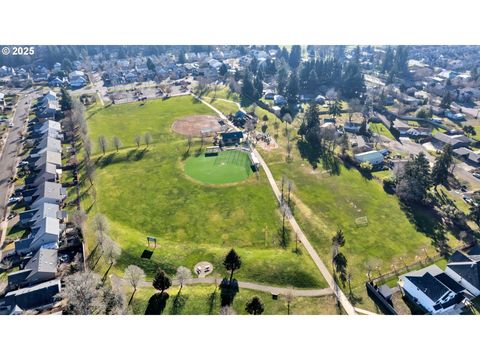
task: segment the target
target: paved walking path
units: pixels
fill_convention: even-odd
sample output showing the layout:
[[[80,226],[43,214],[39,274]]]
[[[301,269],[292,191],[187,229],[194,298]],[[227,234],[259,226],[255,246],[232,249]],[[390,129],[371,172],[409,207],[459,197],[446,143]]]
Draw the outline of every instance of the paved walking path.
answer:
[[[290,291],[292,291],[293,295],[297,297],[319,297],[334,294],[330,288],[314,289],[305,289],[287,288],[275,287],[267,285],[241,281],[238,281],[238,286],[241,288],[282,295],[286,294]],[[208,277],[206,278],[193,278],[184,283],[189,285],[200,284],[220,284],[222,280],[221,278]],[[128,285],[128,281],[115,275],[111,275],[111,279],[114,284]],[[140,284],[141,287],[151,287],[153,283],[145,281]],[[178,280],[173,280],[172,285],[179,285]]]
[[[335,295],[342,306],[348,315],[355,315],[356,313],[355,309],[337,284],[327,268],[301,229],[293,215],[289,211],[288,216],[288,220],[292,228],[305,248],[319,270],[327,282],[331,290]],[[275,180],[268,166],[262,157],[256,149],[253,149],[253,152],[257,157],[266,175],[272,189],[280,205],[283,205],[281,193]],[[223,119],[227,119],[220,111],[210,104],[197,96],[193,95],[196,98],[216,112]],[[238,103],[236,103],[239,107],[240,111],[242,109]]]

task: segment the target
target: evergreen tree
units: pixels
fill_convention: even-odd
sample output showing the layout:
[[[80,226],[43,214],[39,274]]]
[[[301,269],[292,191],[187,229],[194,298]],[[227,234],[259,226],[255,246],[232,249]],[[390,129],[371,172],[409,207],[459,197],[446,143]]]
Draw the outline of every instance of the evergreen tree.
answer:
[[[451,93],[448,91],[447,90],[442,98],[440,105],[441,108],[448,109],[450,108],[451,104],[453,101]]]
[[[405,202],[421,202],[425,200],[427,195],[427,191],[431,184],[430,166],[425,154],[422,152],[406,163],[403,168],[397,176],[396,192],[400,199]]]
[[[183,48],[182,48],[179,53],[177,61],[178,64],[184,64],[186,61],[185,52]]]
[[[256,93],[252,80],[252,76],[250,72],[246,71],[243,79],[243,83],[241,89],[241,105],[243,106],[247,106],[251,104],[255,101],[256,97]]]
[[[263,313],[264,311],[264,306],[261,300],[256,296],[254,296],[251,300],[247,302],[245,309],[249,314],[254,315],[259,315]]]
[[[386,73],[390,73],[392,69],[393,65],[393,61],[394,55],[392,48],[389,46],[388,46],[385,53],[382,64],[381,72],[385,74]]]
[[[432,169],[432,182],[435,187],[441,184],[447,184],[448,180],[448,176],[450,171],[450,167],[453,162],[453,152],[451,144],[447,144],[443,147],[442,154],[436,158],[434,165]]]
[[[306,86],[308,91],[314,94],[315,94],[319,84],[319,80],[315,69],[313,68],[310,72],[307,82],[307,84]]]
[[[170,278],[166,275],[164,271],[160,269],[158,269],[152,282],[153,287],[158,290],[162,293],[172,285]]]
[[[227,66],[225,65],[227,64],[222,63],[222,64],[219,69],[219,75],[223,77],[224,76],[227,74],[228,70]]]
[[[236,253],[234,249],[231,249],[224,259],[223,264],[226,269],[227,270],[231,272],[230,277],[230,282],[232,282],[233,276],[234,271],[240,268],[242,263],[241,260],[240,256]]]
[[[342,83],[341,87],[342,95],[349,99],[356,97],[360,97],[361,94],[365,93],[366,89],[364,81],[362,72],[359,64],[355,62],[350,62],[346,67],[343,73],[342,78]]]
[[[293,45],[292,47],[288,61],[289,64],[292,69],[293,70],[297,69],[301,62],[301,46],[299,45]]]
[[[62,88],[61,91],[61,96],[60,103],[62,112],[63,111],[67,111],[71,110],[73,105],[73,101],[70,95],[66,89]]]
[[[263,92],[263,82],[264,78],[263,73],[261,69],[259,69],[255,78],[254,85],[256,92],[256,100],[257,100],[262,96]]]
[[[277,77],[277,93],[283,95],[285,94],[285,91],[288,79],[288,74],[286,69],[283,65],[279,70]]]
[[[296,71],[292,71],[289,77],[286,90],[286,95],[289,102],[295,102],[299,93],[299,84],[298,77]]]
[[[151,58],[148,58],[147,61],[146,66],[147,64],[147,68],[151,71],[155,72],[156,70],[155,64],[153,62]]]
[[[342,107],[343,107],[341,101],[337,98],[334,100],[329,102],[328,106],[329,110],[329,114],[333,116],[334,119],[336,119],[336,117],[341,115]]]

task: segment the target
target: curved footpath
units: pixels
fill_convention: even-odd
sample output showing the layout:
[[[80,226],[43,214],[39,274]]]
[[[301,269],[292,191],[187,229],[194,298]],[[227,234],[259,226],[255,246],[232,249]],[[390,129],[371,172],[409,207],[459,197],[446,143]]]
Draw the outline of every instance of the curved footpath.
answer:
[[[288,215],[288,220],[292,228],[300,240],[317,267],[327,282],[331,290],[335,295],[347,314],[350,315],[356,315],[357,313],[355,309],[338,285],[317,253],[307,238],[294,217],[290,212]],[[253,152],[257,157],[266,175],[272,189],[281,207],[282,205],[282,200],[280,191],[276,182],[268,166],[256,149],[253,149]],[[221,112],[212,105],[197,96],[193,95],[197,100],[199,100],[220,115],[221,119],[227,119]],[[241,110],[238,103],[237,104]]]
[[[316,289],[304,289],[286,288],[276,287],[254,283],[241,281],[238,281],[239,288],[241,288],[282,295],[286,295],[290,291],[292,291],[293,295],[297,297],[319,297],[333,294],[333,292],[330,288]],[[193,278],[185,282],[186,285],[203,284],[214,284],[219,285],[223,278],[215,278]],[[112,274],[111,278],[112,282],[117,285],[129,285],[127,280]],[[139,285],[142,287],[148,287],[153,286],[151,282],[144,281]],[[179,285],[178,280],[173,280],[171,285]]]

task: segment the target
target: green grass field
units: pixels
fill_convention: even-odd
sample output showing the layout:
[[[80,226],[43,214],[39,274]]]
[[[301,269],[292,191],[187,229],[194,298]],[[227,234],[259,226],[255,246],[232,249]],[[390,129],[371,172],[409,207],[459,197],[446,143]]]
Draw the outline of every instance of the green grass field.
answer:
[[[136,103],[115,105],[102,109],[94,108],[89,112],[91,116],[87,121],[92,143],[102,134],[109,140],[115,135],[120,137],[125,147],[118,152],[111,150],[104,156],[97,151],[95,158],[97,165],[95,184],[96,196],[94,200],[86,182],[82,202],[91,219],[97,211],[106,215],[111,223],[111,237],[120,244],[123,252],[112,271],[123,277],[123,271],[129,264],[137,264],[146,270],[148,276],[152,276],[158,265],[172,276],[178,266],[186,266],[192,269],[198,261],[208,261],[213,264],[215,274],[223,276],[226,272],[222,265],[223,257],[233,246],[242,258],[243,266],[236,274],[237,279],[270,284],[311,288],[327,286],[308,254],[297,254],[293,252],[294,244],[289,244],[286,249],[279,246],[279,234],[281,219],[273,194],[263,173],[258,177],[252,176],[236,186],[207,186],[191,180],[184,172],[184,159],[188,160],[201,147],[200,143],[193,143],[190,154],[186,154],[187,142],[184,137],[172,132],[171,126],[176,119],[193,114],[212,114],[211,110],[203,104],[188,97],[177,97],[164,101],[148,101],[143,107]],[[150,259],[140,258],[146,247],[146,239],[149,235],[157,237],[157,246]],[[153,135],[153,143],[147,148],[144,144],[137,150],[134,140],[136,134],[143,134],[148,131]],[[87,233],[87,241],[90,251],[96,247],[90,224]],[[107,268],[102,259],[96,269],[100,273]]]
[[[294,147],[292,163],[285,163],[285,137],[282,133],[279,139],[281,147],[274,151],[260,150],[278,183],[284,175],[294,183],[295,215],[310,241],[326,264],[331,268],[331,238],[338,229],[342,229],[346,239],[346,245],[342,250],[348,261],[348,266],[352,272],[352,286],[354,293],[365,299],[358,306],[374,311],[373,303],[368,300],[364,288],[364,283],[367,279],[367,264],[377,264],[381,272],[390,271],[392,263],[398,264],[401,257],[408,263],[412,263],[425,247],[431,256],[437,253],[433,242],[439,231],[438,220],[428,211],[423,209],[405,210],[396,196],[387,194],[378,179],[367,180],[354,168],[348,168],[340,163],[338,175],[332,175],[324,168],[321,160],[317,169],[313,169],[309,162],[301,158],[298,148]],[[459,243],[452,239],[451,234],[446,233],[452,247]],[[366,225],[356,224],[362,218],[368,220]],[[376,270],[372,276],[379,276]]]
[[[372,132],[378,133],[377,134],[385,136],[392,140],[395,140],[394,136],[393,136],[388,128],[382,123],[371,123],[370,122],[369,127]]]
[[[238,182],[245,180],[252,174],[251,163],[247,153],[235,150],[228,151],[221,151],[215,156],[207,156],[203,153],[198,154],[198,156],[190,156],[185,162],[185,170],[186,174],[195,179],[207,184],[222,184]]]
[[[182,289],[181,294],[175,303],[178,291],[178,286],[168,290],[169,296],[162,314],[167,315],[179,314],[198,315],[218,315],[221,307],[220,290],[213,285],[196,285],[192,286],[187,286]],[[333,296],[315,297],[298,297],[291,303],[290,310],[290,315],[334,315],[342,313],[336,305],[336,300]],[[238,315],[243,315],[248,314],[245,310],[245,305],[253,296],[257,296],[262,300],[265,310],[263,315],[287,315],[287,304],[284,298],[279,296],[277,300],[272,299],[271,295],[267,293],[244,289],[240,289],[235,297],[233,303],[233,308]],[[131,305],[133,313],[138,315],[145,314],[149,299],[156,291],[152,288],[141,288],[137,292]],[[130,296],[132,289],[127,289],[127,295]]]

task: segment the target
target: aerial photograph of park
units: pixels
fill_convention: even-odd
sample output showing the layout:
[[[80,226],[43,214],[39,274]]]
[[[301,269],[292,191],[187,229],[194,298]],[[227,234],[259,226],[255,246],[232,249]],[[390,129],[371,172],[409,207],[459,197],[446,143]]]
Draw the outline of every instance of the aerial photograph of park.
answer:
[[[480,46],[363,45],[110,45],[44,45],[23,47],[3,46],[0,62],[0,315],[26,314],[111,315],[479,315],[480,306]]]

